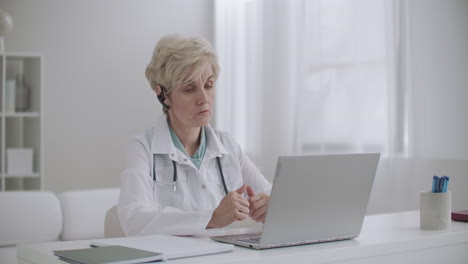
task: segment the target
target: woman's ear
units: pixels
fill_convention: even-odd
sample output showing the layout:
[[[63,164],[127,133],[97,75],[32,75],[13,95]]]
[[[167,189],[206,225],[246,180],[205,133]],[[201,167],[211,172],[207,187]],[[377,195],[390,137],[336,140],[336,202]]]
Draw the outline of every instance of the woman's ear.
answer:
[[[153,91],[158,95],[160,95],[161,91],[161,86],[160,85],[156,85],[155,87],[154,85]]]

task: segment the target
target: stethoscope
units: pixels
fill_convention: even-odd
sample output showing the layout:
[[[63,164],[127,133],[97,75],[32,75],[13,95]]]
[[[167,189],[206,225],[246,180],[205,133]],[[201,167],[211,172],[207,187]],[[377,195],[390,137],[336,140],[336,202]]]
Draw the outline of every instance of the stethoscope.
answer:
[[[219,157],[216,157],[219,171],[226,196],[228,194],[228,190],[227,189],[223,172],[221,164],[220,159]],[[173,160],[172,159],[174,173],[173,174],[173,185],[172,183],[173,188],[173,192],[175,192],[177,188],[176,189],[177,177],[177,169],[176,162]],[[153,154],[153,183],[157,182],[156,181],[156,166],[155,168],[156,160],[156,154]],[[154,188],[153,191],[154,193]]]

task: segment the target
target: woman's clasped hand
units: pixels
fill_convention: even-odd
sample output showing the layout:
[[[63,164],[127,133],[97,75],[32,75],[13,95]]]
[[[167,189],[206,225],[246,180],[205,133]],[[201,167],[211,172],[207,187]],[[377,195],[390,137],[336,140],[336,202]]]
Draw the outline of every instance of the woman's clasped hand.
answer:
[[[269,195],[263,193],[255,194],[252,188],[248,185],[244,183],[241,187],[234,191],[229,192],[221,201],[219,205],[214,212],[211,220],[207,226],[207,228],[217,228],[224,227],[236,221],[243,220],[250,216],[254,220],[258,222],[264,222],[265,217],[268,206]]]

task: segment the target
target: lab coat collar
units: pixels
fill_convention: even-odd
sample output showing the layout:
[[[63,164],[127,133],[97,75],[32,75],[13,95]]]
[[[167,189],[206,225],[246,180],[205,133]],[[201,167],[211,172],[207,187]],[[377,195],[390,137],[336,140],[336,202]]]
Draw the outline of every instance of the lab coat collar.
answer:
[[[205,158],[220,157],[222,157],[222,155],[228,155],[229,153],[226,149],[224,145],[222,143],[214,130],[209,123],[206,127],[205,125],[206,140],[207,144],[205,154]]]
[[[158,121],[153,130],[151,149],[152,154],[168,154],[171,159],[179,162],[186,158],[184,153],[175,147],[172,140],[170,133],[167,117],[164,114]],[[229,154],[224,146],[216,134],[213,128],[208,124],[205,128],[206,138],[207,144],[204,158],[218,157]]]
[[[172,158],[177,153],[177,149],[174,145],[171,137],[167,118],[164,114],[157,122],[153,130],[151,149],[152,154],[169,154]],[[177,159],[172,159],[175,160]]]

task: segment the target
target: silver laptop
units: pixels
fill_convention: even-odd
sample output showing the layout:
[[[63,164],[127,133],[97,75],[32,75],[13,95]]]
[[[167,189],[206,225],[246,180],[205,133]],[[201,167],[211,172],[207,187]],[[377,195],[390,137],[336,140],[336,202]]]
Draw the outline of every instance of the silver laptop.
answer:
[[[364,154],[315,155],[299,156],[279,156],[269,206],[262,232],[261,234],[250,234],[212,237],[213,240],[256,249],[262,249],[351,239],[357,237],[361,230],[367,208],[369,198],[380,156],[379,152]]]

